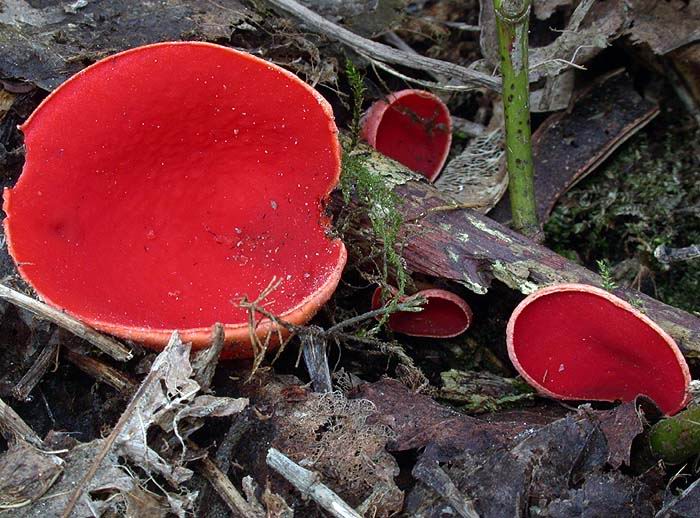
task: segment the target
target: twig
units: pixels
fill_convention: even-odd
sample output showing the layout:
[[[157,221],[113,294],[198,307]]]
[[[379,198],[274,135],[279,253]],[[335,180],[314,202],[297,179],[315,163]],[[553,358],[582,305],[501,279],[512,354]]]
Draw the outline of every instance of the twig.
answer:
[[[64,351],[65,358],[79,369],[94,378],[98,381],[110,386],[120,392],[126,394],[132,393],[137,388],[137,383],[122,372],[96,359],[76,352],[67,348]]]
[[[24,441],[38,448],[43,448],[43,442],[39,437],[24,421],[16,412],[0,398],[0,431],[7,440],[13,439],[16,441]]]
[[[355,317],[350,318],[336,324],[324,331],[330,338],[336,333],[347,327],[358,324],[364,321],[398,311],[413,312],[420,312],[422,309],[421,305],[425,300],[419,297],[412,297],[403,302],[398,303],[394,305],[390,305],[366,312]]]
[[[396,64],[452,78],[461,82],[465,85],[484,87],[497,91],[501,90],[501,82],[498,78],[451,63],[392,48],[359,36],[338,25],[333,23],[293,0],[268,0],[268,3],[291,15],[301,19],[311,30],[323,34],[332,39],[337,40],[378,61]]]
[[[332,392],[332,385],[327,354],[327,343],[324,337],[321,336],[323,330],[318,328],[321,333],[306,333],[301,336],[301,341],[304,359],[315,392]]]
[[[369,55],[357,49],[354,49],[358,54],[375,66],[394,76],[407,82],[416,84],[428,89],[437,90],[448,92],[462,92],[474,90],[476,87],[472,85],[446,84],[433,81],[426,81],[403,74],[385,63],[379,60],[373,58]]]
[[[129,420],[140,401],[149,389],[150,385],[158,378],[159,373],[154,365],[136,392],[110,433],[85,475],[77,485],[70,498],[62,514],[62,518],[69,518],[78,501],[87,485],[95,475],[103,461],[111,449],[122,430]],[[174,331],[166,348],[171,347],[179,340],[179,335]]]
[[[280,318],[253,302],[242,301],[241,305],[251,313],[258,313],[273,322],[276,326],[285,328],[290,333],[299,336],[303,345],[306,341],[319,347],[323,344],[324,348],[328,340],[341,340],[354,342],[377,347],[383,354],[396,356],[399,362],[410,372],[415,374],[427,383],[427,379],[402,348],[370,337],[360,337],[341,331],[346,328],[374,318],[386,315],[396,311],[407,311],[416,312],[422,309],[420,305],[425,301],[419,297],[413,297],[403,302],[388,305],[345,320],[325,330],[318,326],[301,326],[290,323]],[[308,351],[311,356],[307,359],[307,348],[302,346],[302,352],[316,392],[330,391],[332,386],[329,372],[327,380],[322,372],[324,360],[328,370],[327,357],[323,352],[323,358],[314,356],[322,353],[318,351]]]
[[[681,261],[685,261],[693,259],[700,258],[700,245],[691,245],[687,247],[679,248],[671,248],[664,245],[659,245],[654,251],[654,257],[660,262],[664,264],[669,264],[672,262]]]
[[[56,337],[57,330],[55,328],[48,342],[39,354],[32,365],[12,389],[12,395],[17,399],[21,401],[25,401],[35,386],[39,383],[53,361],[55,361],[58,353],[58,341]]]
[[[4,299],[15,305],[24,309],[67,330],[80,338],[85,340],[118,361],[129,361],[132,357],[132,352],[119,342],[107,336],[101,334],[74,318],[62,312],[5,285],[0,284],[0,298]]]
[[[504,91],[503,99],[505,122],[505,142],[507,169],[509,176],[509,191],[513,225],[516,230],[534,239],[542,234],[537,215],[534,187],[534,176],[530,121],[528,64],[528,28],[531,0],[495,0],[494,5]]]
[[[384,36],[384,40],[389,44],[395,47],[400,50],[416,55],[418,53],[399,36],[393,31],[388,31]],[[445,83],[449,82],[449,78],[440,75],[433,72],[428,72],[429,75],[434,78],[437,82]]]
[[[234,416],[233,421],[221,442],[212,460],[219,468],[222,473],[227,476],[232,462],[234,458],[234,451],[244,433],[250,429],[251,423],[247,413],[243,412]],[[198,500],[198,505],[199,511],[195,512],[195,516],[200,516],[203,518],[212,517],[221,515],[223,511],[220,506],[212,503],[212,493],[216,489],[210,484],[205,486],[200,493]]]
[[[193,378],[200,386],[200,390],[204,392],[209,390],[219,361],[220,355],[225,343],[225,332],[222,323],[216,323],[212,329],[212,336],[211,345],[207,348],[196,353],[192,361],[192,365],[194,373]]]
[[[250,505],[236,488],[230,480],[218,467],[210,458],[203,458],[197,464],[197,470],[211,485],[233,513],[238,514],[246,518],[250,517],[255,518],[263,518],[266,516],[258,512]]]
[[[359,514],[336,494],[321,482],[317,474],[298,465],[274,448],[269,448],[266,461],[268,465],[288,481],[306,497],[311,498],[330,514],[337,518],[362,518]]]
[[[423,461],[418,462],[414,469],[413,474],[420,480],[445,499],[456,512],[463,518],[480,518],[475,508],[473,501],[461,492],[459,490],[446,472],[440,466],[437,462]]]

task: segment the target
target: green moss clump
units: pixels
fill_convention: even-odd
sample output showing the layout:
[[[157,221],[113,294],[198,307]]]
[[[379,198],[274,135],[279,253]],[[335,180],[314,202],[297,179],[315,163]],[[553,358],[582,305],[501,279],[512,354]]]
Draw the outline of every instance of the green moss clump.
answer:
[[[352,200],[358,205],[358,210],[347,211],[339,225],[341,233],[345,234],[345,243],[352,243],[352,237],[343,231],[363,218],[368,218],[373,235],[371,241],[372,250],[359,252],[366,258],[376,256],[380,257],[379,272],[364,273],[366,277],[385,286],[392,285],[399,289],[391,299],[391,304],[396,305],[400,298],[404,294],[408,277],[403,259],[399,253],[399,242],[403,219],[398,209],[400,199],[386,183],[383,178],[365,164],[365,153],[357,149],[360,137],[362,105],[364,100],[365,90],[363,77],[357,70],[352,62],[347,60],[346,72],[352,93],[352,119],[350,123],[350,136],[344,143],[340,186],[346,208]],[[384,294],[389,294],[389,290],[384,290]]]

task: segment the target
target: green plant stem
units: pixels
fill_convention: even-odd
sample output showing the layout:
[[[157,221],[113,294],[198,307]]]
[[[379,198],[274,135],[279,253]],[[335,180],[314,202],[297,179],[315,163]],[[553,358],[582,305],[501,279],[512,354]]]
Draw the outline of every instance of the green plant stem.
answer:
[[[538,237],[541,233],[536,209],[530,123],[528,63],[528,28],[531,0],[494,0],[499,50],[503,83],[503,99],[505,122],[506,156],[509,179],[509,188],[513,225],[516,230],[529,237]]]
[[[681,463],[694,456],[700,454],[700,405],[696,405],[685,410],[672,417],[660,421],[650,428],[648,439],[653,456],[668,463],[675,464]]]

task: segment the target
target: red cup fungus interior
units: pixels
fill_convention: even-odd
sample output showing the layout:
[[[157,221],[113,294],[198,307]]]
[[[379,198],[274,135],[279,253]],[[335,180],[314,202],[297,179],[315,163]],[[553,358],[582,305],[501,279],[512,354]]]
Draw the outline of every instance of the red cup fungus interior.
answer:
[[[4,195],[5,227],[10,251],[24,277],[47,302],[106,332],[162,346],[176,328],[197,347],[208,343],[212,323],[224,322],[228,341],[248,342],[247,312],[236,304],[244,296],[254,300],[275,277],[282,283],[265,301],[267,310],[295,322],[306,322],[334,292],[347,256],[342,241],[328,237],[329,222],[322,209],[340,174],[340,151],[331,108],[319,94],[288,71],[245,53],[212,44],[180,42],[139,47],[104,59],[71,78],[45,100],[23,126],[27,160],[18,183]],[[251,356],[250,347],[243,346],[228,355]]]
[[[451,119],[448,109],[438,97],[426,91],[410,89],[390,94],[387,99],[375,102],[368,111],[363,121],[363,136],[368,143],[383,154],[422,174],[432,181],[438,176],[446,160],[451,144]]]
[[[428,289],[417,292],[414,296],[420,296],[426,299],[426,303],[422,307],[422,311],[418,312],[398,311],[391,314],[388,319],[387,324],[392,331],[416,337],[441,338],[448,338],[458,336],[467,330],[472,320],[472,310],[463,299],[454,293],[440,289]],[[382,290],[379,286],[375,291],[372,298],[372,309],[382,308]]]
[[[509,355],[520,374],[532,385],[544,394],[560,399],[612,401],[631,401],[638,395],[643,394],[653,399],[666,414],[675,414],[687,404],[690,376],[686,362],[673,339],[656,324],[629,304],[604,290],[586,285],[564,284],[543,289],[529,296],[517,307],[508,324],[507,337]]]

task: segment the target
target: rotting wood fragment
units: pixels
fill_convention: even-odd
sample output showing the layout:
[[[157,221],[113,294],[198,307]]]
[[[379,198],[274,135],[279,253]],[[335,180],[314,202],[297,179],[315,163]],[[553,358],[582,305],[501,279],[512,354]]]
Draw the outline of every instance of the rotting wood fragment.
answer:
[[[39,382],[52,364],[56,362],[59,344],[57,330],[54,330],[48,342],[39,354],[30,368],[12,389],[12,394],[16,399],[23,401],[27,399],[29,395]]]

